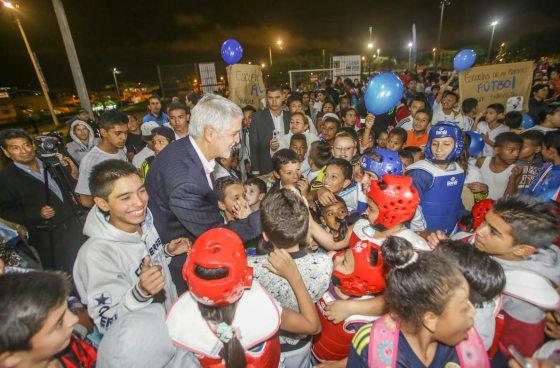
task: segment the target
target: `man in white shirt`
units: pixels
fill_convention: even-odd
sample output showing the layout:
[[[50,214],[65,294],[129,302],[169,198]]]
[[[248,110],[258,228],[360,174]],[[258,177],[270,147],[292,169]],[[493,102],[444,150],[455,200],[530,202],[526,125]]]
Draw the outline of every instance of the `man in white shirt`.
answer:
[[[90,208],[94,205],[89,186],[89,178],[93,167],[101,162],[111,159],[116,159],[128,161],[124,150],[128,132],[128,117],[124,114],[118,111],[113,110],[104,113],[101,117],[99,123],[99,129],[101,140],[81,161],[79,169],[79,175],[78,182],[74,191],[79,195],[80,203],[85,207]]]

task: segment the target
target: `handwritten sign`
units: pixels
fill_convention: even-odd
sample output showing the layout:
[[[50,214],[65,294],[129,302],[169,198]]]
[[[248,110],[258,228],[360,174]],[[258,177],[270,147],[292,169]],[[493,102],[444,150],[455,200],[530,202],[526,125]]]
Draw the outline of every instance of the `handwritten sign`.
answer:
[[[505,107],[509,98],[514,97],[523,97],[523,111],[528,111],[528,104],[532,83],[534,66],[532,61],[526,62],[490,65],[484,66],[474,67],[463,72],[459,73],[459,90],[462,101],[468,98],[474,98],[478,100],[480,110],[493,103],[501,103]]]
[[[247,105],[251,105],[257,109],[260,109],[260,101],[265,95],[265,87],[263,81],[261,68],[259,65],[239,64],[235,64],[227,67],[227,73],[229,88],[229,99],[242,107]]]

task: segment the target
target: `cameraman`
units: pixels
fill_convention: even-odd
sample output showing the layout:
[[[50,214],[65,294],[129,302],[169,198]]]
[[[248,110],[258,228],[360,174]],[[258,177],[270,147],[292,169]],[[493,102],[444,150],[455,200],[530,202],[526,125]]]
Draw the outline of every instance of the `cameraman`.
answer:
[[[48,174],[49,204],[47,200],[43,162],[36,157],[36,146],[28,133],[20,129],[8,129],[0,132],[0,146],[5,155],[13,161],[0,172],[0,217],[25,226],[29,232],[29,241],[37,250],[45,268],[51,268],[63,270],[70,274],[79,248],[85,240],[82,234],[81,219],[75,213],[76,203],[62,189],[64,185]],[[77,169],[70,158],[57,155],[62,167],[67,173],[71,180],[75,181],[77,176]]]

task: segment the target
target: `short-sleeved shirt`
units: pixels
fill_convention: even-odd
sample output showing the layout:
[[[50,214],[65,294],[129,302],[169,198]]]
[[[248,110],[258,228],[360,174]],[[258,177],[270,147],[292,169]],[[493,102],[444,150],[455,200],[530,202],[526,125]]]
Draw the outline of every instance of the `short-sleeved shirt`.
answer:
[[[407,138],[404,147],[409,147],[411,146],[420,147],[420,148],[426,145],[428,140],[429,130],[426,131],[422,136],[418,137],[415,135],[413,130],[407,132]]]
[[[486,121],[480,121],[477,127],[477,131],[482,134],[488,134],[489,140],[495,141],[496,136],[504,132],[509,132],[510,128],[504,124],[501,124],[496,127],[497,128],[491,129]],[[483,150],[482,156],[489,157],[494,157],[494,149],[490,144],[485,143]]]
[[[108,153],[102,150],[95,146],[80,162],[78,182],[75,189],[75,193],[86,195],[91,195],[89,184],[89,178],[92,170],[94,166],[98,164],[107,160],[114,159],[125,161],[128,161],[125,152],[121,150],[114,154]]]
[[[367,324],[361,328],[354,336],[352,342],[346,368],[369,368],[369,349],[372,324]],[[416,355],[402,333],[399,333],[399,338],[396,368],[426,368],[426,367]],[[456,368],[460,367],[457,353],[455,348],[439,343],[437,349],[431,364],[427,368],[441,368],[441,367]]]
[[[310,253],[303,249],[296,252],[290,253],[302,277],[304,283],[314,303],[318,301],[328,289],[330,283],[333,266],[332,259],[325,251],[319,251]],[[289,283],[283,278],[271,272],[262,266],[267,262],[267,256],[250,256],[247,261],[248,265],[253,268],[253,277],[271,294],[273,298],[279,302],[282,307],[295,311],[299,311],[297,300]],[[280,337],[281,344],[297,345],[304,336],[283,334]]]

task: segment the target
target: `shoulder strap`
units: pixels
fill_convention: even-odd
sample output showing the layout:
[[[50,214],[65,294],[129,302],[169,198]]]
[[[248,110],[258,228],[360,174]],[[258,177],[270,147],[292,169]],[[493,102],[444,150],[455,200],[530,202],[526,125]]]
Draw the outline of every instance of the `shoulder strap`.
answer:
[[[456,346],[456,350],[459,360],[460,366],[463,368],[490,368],[490,365],[487,353],[482,340],[475,328],[474,327],[469,330],[467,339]]]
[[[389,314],[386,315],[376,320],[373,324],[370,335],[369,348],[368,354],[369,358],[368,367],[387,367],[396,368],[398,348],[400,325],[399,321],[391,318]]]

